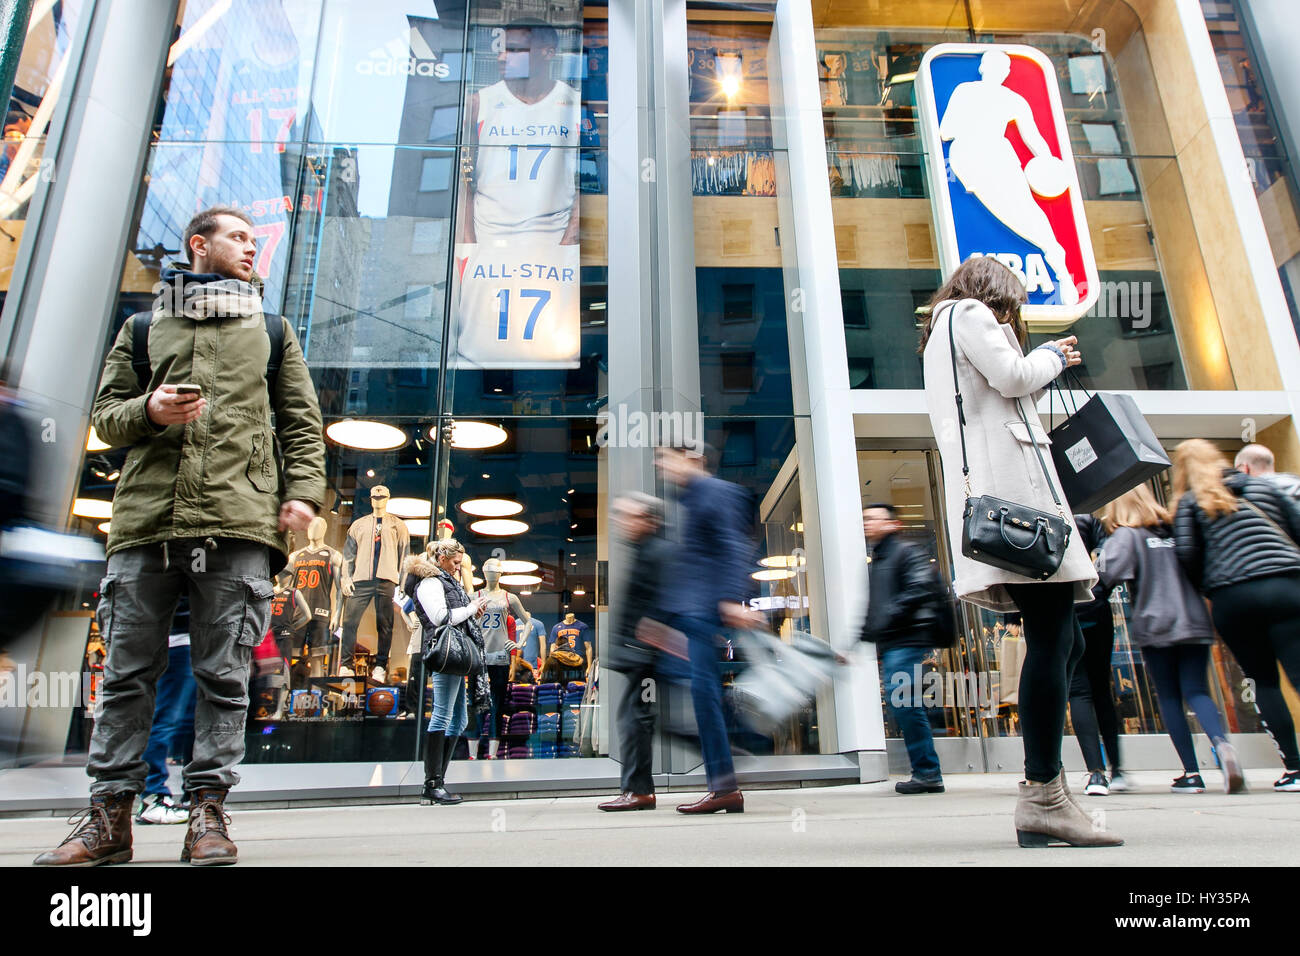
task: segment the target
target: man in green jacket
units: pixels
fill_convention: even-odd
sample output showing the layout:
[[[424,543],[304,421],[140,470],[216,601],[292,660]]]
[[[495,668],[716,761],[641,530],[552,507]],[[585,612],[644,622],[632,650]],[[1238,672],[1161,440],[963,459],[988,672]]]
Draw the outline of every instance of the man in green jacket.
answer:
[[[91,415],[96,433],[112,446],[129,448],[116,491],[107,551],[109,558],[97,613],[107,646],[101,711],[96,721],[86,770],[93,779],[91,807],[68,840],[35,860],[40,865],[93,865],[131,860],[131,806],[148,772],[143,758],[153,714],[156,681],[168,662],[168,628],[180,594],[190,593],[193,672],[198,686],[193,757],[182,771],[190,818],[181,859],[196,865],[235,863],[238,851],[227,833],[223,808],[227,792],[239,780],[234,768],[243,757],[251,654],[269,627],[271,578],[286,562],[285,530],[303,531],[322,504],[325,490],[322,420],[313,385],[294,331],[282,317],[267,320],[252,276],[256,242],[248,216],[233,207],[214,207],[196,215],[183,234],[191,270],[164,271],[165,288],[155,303],[147,334],[147,372],[140,366],[135,320],[125,323],[108,356]],[[279,372],[271,374],[271,340],[276,319],[283,329]],[[284,461],[276,461],[276,439]]]

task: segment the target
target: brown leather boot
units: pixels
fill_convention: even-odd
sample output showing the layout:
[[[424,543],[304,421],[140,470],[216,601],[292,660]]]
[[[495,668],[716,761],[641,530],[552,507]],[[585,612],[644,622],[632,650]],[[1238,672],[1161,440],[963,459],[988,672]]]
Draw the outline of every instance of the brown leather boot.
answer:
[[[43,853],[34,860],[34,866],[73,866],[80,867],[124,863],[132,860],[132,812],[135,794],[128,791],[119,793],[92,796],[90,806],[73,815],[68,822],[80,824],[57,848]]]
[[[1121,846],[1124,840],[1099,825],[1100,821],[1073,803],[1063,784],[1063,772],[1048,783],[1022,782],[1014,819],[1020,847],[1047,847],[1054,843],[1075,846]]]
[[[229,838],[227,827],[230,819],[223,809],[227,791],[215,788],[196,790],[191,796],[191,807],[188,828],[180,861],[198,866],[207,865],[227,865],[236,863],[238,859],[237,847]]]

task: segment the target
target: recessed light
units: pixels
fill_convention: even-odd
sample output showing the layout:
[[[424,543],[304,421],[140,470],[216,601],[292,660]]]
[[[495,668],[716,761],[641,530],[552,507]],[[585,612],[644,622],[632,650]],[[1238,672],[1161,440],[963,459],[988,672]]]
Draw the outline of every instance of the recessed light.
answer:
[[[450,443],[452,447],[463,449],[478,449],[494,447],[505,442],[509,435],[502,426],[480,421],[457,421],[452,424]],[[431,441],[437,437],[430,434]],[[431,430],[435,427],[430,425]]]
[[[765,568],[789,568],[806,565],[806,560],[803,555],[776,555],[762,558],[758,563]]]
[[[537,570],[539,566],[536,562],[526,560],[510,559],[503,559],[498,562],[500,569],[502,573],[513,574],[532,572]]]
[[[795,576],[795,572],[787,569],[769,569],[761,571],[755,572],[751,574],[751,578],[760,581],[769,581],[786,580]]]
[[[578,585],[572,592],[574,596],[583,596],[587,593],[584,588]]]
[[[92,498],[75,498],[71,512],[78,517],[103,520],[111,518],[112,512],[112,502],[107,500]]]
[[[519,514],[525,509],[523,504],[509,499],[499,498],[473,498],[460,503],[457,507],[466,514],[478,517],[507,517]]]
[[[571,530],[573,530],[577,528],[578,527],[578,523],[574,523],[572,524],[571,525]]]
[[[529,530],[529,524],[519,520],[503,518],[485,519],[473,522],[469,526],[470,530],[480,535],[495,536],[507,536],[521,534]]]
[[[484,473],[480,476],[484,479],[488,479],[491,477],[489,473]]]
[[[570,488],[567,492],[567,494],[572,494],[576,493],[574,488]]]
[[[346,419],[330,423],[325,429],[325,435],[336,444],[346,447],[362,450],[384,451],[397,449],[406,444],[408,439],[406,434],[403,430],[379,421]]]
[[[390,497],[388,505],[388,512],[402,518],[428,518],[432,510],[431,500],[413,497]]]
[[[97,525],[97,529],[103,533],[107,535],[110,531],[111,521],[104,521]]]
[[[499,579],[501,583],[511,586],[520,586],[541,584],[542,579],[540,576],[532,574],[503,574]]]

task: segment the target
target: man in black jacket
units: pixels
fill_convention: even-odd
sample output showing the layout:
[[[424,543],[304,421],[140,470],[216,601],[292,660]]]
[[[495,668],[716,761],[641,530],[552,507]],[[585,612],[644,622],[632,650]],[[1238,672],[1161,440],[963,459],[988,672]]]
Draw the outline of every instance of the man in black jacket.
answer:
[[[943,793],[945,789],[920,682],[922,663],[934,645],[933,631],[921,620],[936,598],[930,563],[921,550],[899,536],[901,524],[891,503],[873,503],[863,510],[863,529],[869,544],[869,604],[861,638],[877,644],[882,678],[885,682],[888,706],[902,732],[912,769],[912,779],[895,784],[899,794]]]
[[[659,533],[663,522],[663,505],[659,499],[637,492],[617,499],[611,512],[616,527],[633,552],[629,579],[615,608],[615,621],[608,655],[610,667],[623,673],[628,683],[621,701],[617,718],[623,756],[620,797],[597,805],[603,811],[626,811],[655,809],[656,801],[652,776],[652,748],[660,662],[656,651],[636,638],[637,626],[646,616],[662,615],[660,578],[667,559],[668,543]]]

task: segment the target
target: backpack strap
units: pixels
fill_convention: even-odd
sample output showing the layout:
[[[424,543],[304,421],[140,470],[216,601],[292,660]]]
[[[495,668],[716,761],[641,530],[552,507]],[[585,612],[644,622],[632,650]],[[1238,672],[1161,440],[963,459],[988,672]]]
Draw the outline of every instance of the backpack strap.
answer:
[[[147,392],[152,375],[152,369],[148,351],[148,340],[153,314],[150,310],[134,314],[128,321],[132,324],[132,364],[141,392]],[[283,359],[284,343],[284,331],[283,320],[280,315],[267,312],[264,316],[265,326],[270,344],[270,349],[266,372],[267,393],[273,397]]]
[[[284,325],[282,317],[278,314],[265,312],[264,317],[266,330],[270,344],[270,350],[266,372],[266,379],[268,394],[273,399],[283,358],[284,344]]]
[[[132,366],[142,393],[148,391],[152,372],[148,351],[148,339],[152,316],[151,310],[134,313],[128,321],[132,324]]]

